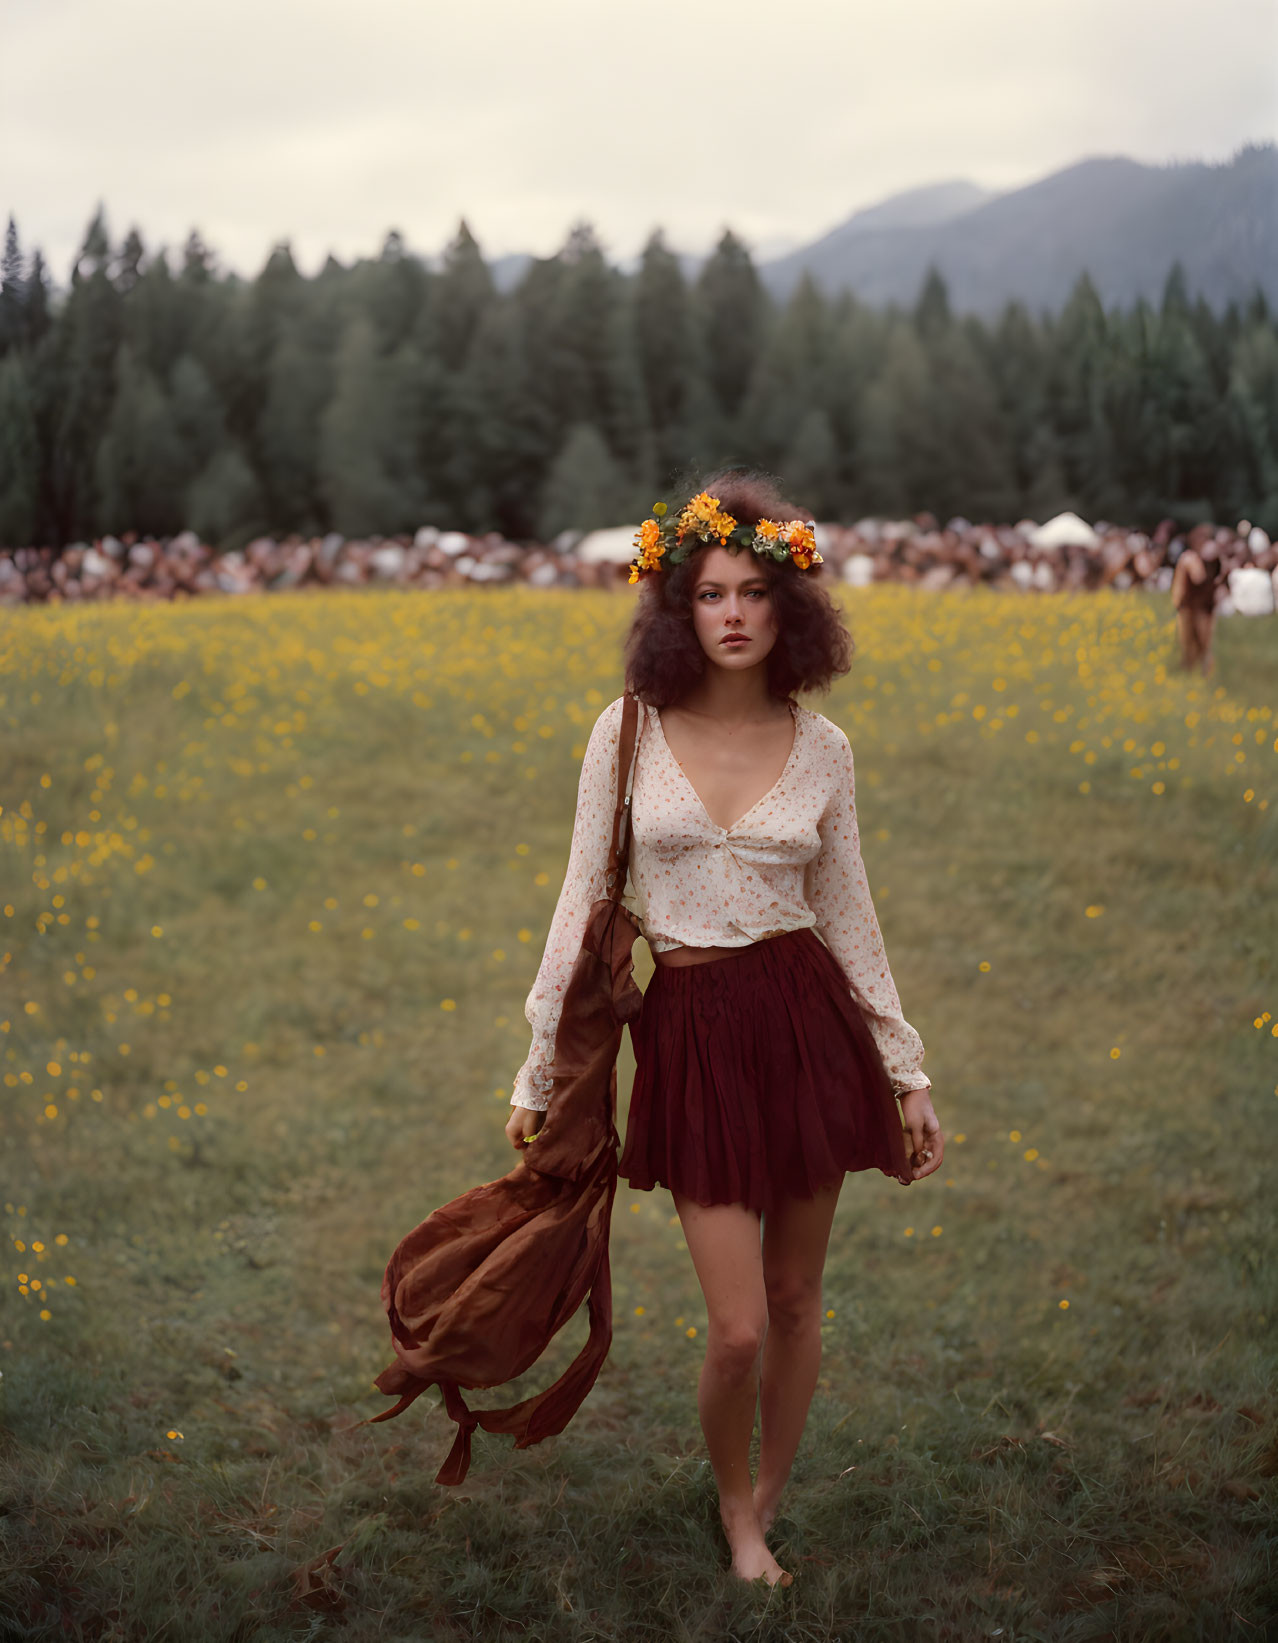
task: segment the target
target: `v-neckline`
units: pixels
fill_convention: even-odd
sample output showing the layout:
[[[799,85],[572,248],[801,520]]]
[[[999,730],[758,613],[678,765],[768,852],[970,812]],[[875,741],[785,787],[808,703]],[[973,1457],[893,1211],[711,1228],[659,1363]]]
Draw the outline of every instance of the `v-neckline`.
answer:
[[[712,819],[702,799],[668,744],[658,708],[651,708],[662,747],[692,795],[706,821],[714,831],[724,836],[732,835],[761,805],[777,791],[789,773],[798,751],[801,723],[801,710],[797,704],[789,703],[794,732],[790,751],[782,771],[770,788],[745,812],[728,827],[723,827]]]

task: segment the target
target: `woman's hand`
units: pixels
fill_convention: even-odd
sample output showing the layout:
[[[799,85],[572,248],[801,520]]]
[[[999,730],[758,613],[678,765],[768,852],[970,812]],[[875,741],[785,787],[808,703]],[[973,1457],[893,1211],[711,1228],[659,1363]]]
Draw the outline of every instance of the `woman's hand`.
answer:
[[[526,1138],[534,1138],[546,1119],[545,1111],[514,1105],[511,1109],[511,1115],[505,1127],[506,1135],[516,1149],[522,1151],[530,1144],[535,1146],[535,1142],[530,1143]]]
[[[944,1138],[931,1101],[930,1089],[925,1086],[902,1092],[899,1097],[904,1127],[909,1133],[912,1144],[910,1162],[913,1179],[918,1180],[939,1168],[944,1156]]]

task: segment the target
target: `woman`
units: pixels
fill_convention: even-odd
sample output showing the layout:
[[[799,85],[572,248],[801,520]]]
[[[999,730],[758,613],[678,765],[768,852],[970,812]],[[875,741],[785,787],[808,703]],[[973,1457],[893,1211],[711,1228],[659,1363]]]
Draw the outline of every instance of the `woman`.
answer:
[[[736,1575],[790,1584],[765,1542],[804,1427],[820,1364],[821,1276],[843,1174],[875,1167],[906,1185],[939,1169],[944,1149],[917,1034],[902,1017],[860,858],[850,745],[842,729],[792,699],[848,670],[852,645],[837,609],[817,581],[814,535],[764,478],[736,471],[713,476],[677,516],[645,521],[631,578],[645,582],[625,651],[628,686],[644,705],[632,792],[632,906],[656,963],[633,1034],[636,1070],[619,1173],[634,1189],[669,1188],[705,1298],[708,1325],[698,1404]],[[584,757],[569,866],[526,1012],[534,1033],[531,1053],[517,1076],[506,1134],[516,1147],[531,1145],[544,1118],[559,1010],[591,903],[602,895],[617,781],[620,697],[598,716]],[[759,1475],[750,1480],[749,1449],[758,1401],[762,1400]]]
[[[1223,582],[1223,568],[1212,525],[1197,526],[1190,534],[1187,545],[1176,561],[1171,590],[1172,601],[1176,611],[1183,669],[1187,672],[1199,671],[1208,678],[1213,670],[1212,640],[1218,592]]]

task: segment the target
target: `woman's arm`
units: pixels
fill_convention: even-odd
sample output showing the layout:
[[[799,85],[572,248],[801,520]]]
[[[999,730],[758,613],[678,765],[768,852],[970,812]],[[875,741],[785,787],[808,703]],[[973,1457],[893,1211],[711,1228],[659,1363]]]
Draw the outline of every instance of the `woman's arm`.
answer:
[[[537,976],[525,1003],[525,1015],[533,1031],[530,1054],[516,1076],[510,1104],[542,1112],[547,1108],[552,1087],[549,1074],[565,990],[572,973],[592,904],[606,894],[606,873],[616,801],[618,744],[624,697],[620,697],[601,712],[591,732],[581,768],[570,857]]]
[[[837,787],[818,825],[823,845],[804,875],[807,902],[816,915],[816,928],[839,963],[876,1043],[898,1096],[912,1089],[931,1089],[931,1080],[921,1071],[924,1049],[918,1033],[904,1018],[890,970],[861,855],[855,806],[853,754],[846,735],[839,730]]]

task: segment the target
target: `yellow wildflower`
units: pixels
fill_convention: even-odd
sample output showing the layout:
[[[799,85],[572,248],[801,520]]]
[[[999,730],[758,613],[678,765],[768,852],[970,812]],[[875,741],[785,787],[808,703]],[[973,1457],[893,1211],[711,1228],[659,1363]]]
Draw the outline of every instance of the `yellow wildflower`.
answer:
[[[735,518],[720,509],[720,499],[703,492],[693,498],[684,508],[679,516],[677,536],[679,542],[688,531],[703,537],[717,536],[723,544],[728,535],[737,526]]]

